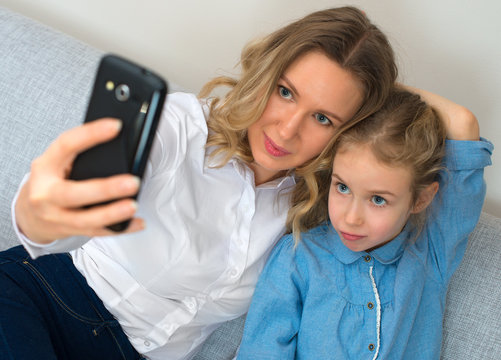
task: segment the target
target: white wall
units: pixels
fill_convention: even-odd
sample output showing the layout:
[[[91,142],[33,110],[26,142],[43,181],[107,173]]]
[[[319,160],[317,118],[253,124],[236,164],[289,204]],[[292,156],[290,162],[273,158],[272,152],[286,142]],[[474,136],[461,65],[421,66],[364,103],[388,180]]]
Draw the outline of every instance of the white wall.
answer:
[[[355,0],[351,1],[297,0],[258,0],[246,1],[224,0],[41,0],[0,0],[0,6],[8,7],[68,33],[104,50],[120,53],[156,70],[170,80],[196,93],[204,82],[217,74],[234,74],[240,51],[246,41],[259,34],[263,34],[307,13],[321,8],[349,4],[361,7],[388,35],[398,55],[402,82],[437,92],[471,109],[480,121],[482,136],[489,137],[501,152],[501,101],[496,101],[501,94],[501,20],[501,3],[497,0]],[[492,166],[485,171],[488,188],[485,211],[501,217],[501,166],[497,160],[501,155],[494,153]]]

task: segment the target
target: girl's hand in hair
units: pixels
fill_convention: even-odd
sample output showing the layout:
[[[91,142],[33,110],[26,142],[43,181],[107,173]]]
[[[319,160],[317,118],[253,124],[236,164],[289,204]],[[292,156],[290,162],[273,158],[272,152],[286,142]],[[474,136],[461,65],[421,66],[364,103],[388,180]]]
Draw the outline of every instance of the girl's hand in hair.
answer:
[[[416,94],[420,95],[422,99],[435,109],[446,126],[447,132],[447,138],[453,140],[479,140],[479,124],[474,114],[468,109],[441,96],[428,91],[404,85],[399,85]]]

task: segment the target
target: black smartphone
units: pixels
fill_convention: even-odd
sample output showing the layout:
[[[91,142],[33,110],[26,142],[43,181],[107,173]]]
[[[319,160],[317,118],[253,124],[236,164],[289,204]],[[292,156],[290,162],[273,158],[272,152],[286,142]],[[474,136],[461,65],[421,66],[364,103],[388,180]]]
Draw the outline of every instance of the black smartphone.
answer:
[[[118,174],[129,173],[142,178],[166,96],[168,88],[166,81],[151,71],[118,56],[110,54],[102,57],[97,71],[84,122],[88,122],[105,117],[119,118],[123,123],[122,128],[117,137],[108,142],[100,144],[79,154],[75,160],[69,178],[75,180],[107,177]],[[107,226],[111,230],[119,232],[124,230],[128,227],[130,220]]]

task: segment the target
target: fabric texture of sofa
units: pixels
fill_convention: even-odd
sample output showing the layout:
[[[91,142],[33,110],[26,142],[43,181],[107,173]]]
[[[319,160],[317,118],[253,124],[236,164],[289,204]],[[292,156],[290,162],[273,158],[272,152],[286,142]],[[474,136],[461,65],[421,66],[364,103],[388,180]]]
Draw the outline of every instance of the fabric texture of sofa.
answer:
[[[30,164],[60,132],[81,123],[97,65],[103,52],[73,38],[5,8],[0,6],[0,166],[0,228],[2,232],[0,240],[0,250],[18,244],[11,225],[11,202],[22,176],[29,171]],[[449,288],[444,321],[444,335],[441,359],[461,360],[492,360],[501,358],[501,219],[483,212],[479,223],[471,236],[465,258],[453,278]],[[194,359],[200,360],[232,359],[240,341],[244,321],[242,317],[224,324],[214,332]],[[170,91],[181,90],[177,85],[170,84]]]

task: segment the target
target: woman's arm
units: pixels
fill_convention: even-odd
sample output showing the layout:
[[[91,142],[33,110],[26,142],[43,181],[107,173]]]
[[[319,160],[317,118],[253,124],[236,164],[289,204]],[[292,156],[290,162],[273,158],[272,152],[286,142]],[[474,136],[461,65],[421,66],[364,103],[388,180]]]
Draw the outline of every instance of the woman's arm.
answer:
[[[447,130],[447,138],[451,140],[479,140],[479,124],[474,114],[468,109],[441,96],[428,91],[416,88],[406,85],[401,85],[406,89],[416,94],[420,95],[422,99],[436,110],[446,126]]]
[[[119,133],[121,124],[117,119],[104,119],[86,124],[64,132],[52,143],[42,155],[33,161],[29,177],[20,189],[15,206],[15,220],[20,231],[28,238],[35,243],[46,244],[58,239],[76,235],[99,236],[113,234],[104,226],[131,218],[136,210],[135,202],[130,199],[121,200],[105,205],[84,209],[83,206],[135,195],[139,188],[138,179],[131,175],[119,175],[104,179],[95,179],[83,181],[74,181],[66,179],[77,154],[93,146],[111,139]],[[127,232],[140,230],[143,226],[142,221],[136,218],[131,224]]]

